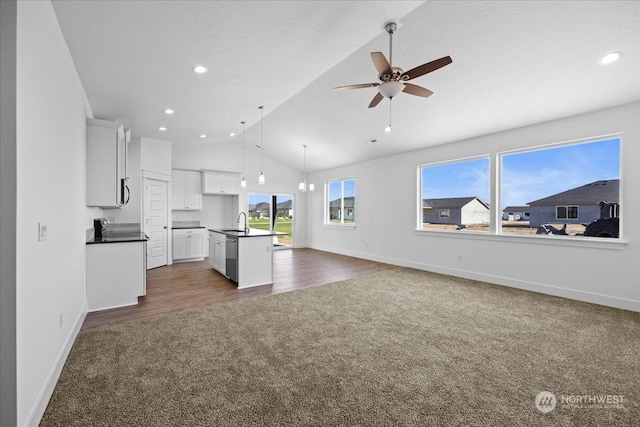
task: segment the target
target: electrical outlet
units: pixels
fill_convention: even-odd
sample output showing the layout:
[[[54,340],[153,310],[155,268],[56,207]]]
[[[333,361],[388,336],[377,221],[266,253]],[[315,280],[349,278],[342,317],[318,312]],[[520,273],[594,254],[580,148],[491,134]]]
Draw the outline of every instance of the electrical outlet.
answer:
[[[59,328],[63,328],[62,327],[64,323],[63,312],[60,312],[59,315]]]
[[[43,241],[47,239],[47,224],[44,222],[39,222],[38,225],[38,241]]]

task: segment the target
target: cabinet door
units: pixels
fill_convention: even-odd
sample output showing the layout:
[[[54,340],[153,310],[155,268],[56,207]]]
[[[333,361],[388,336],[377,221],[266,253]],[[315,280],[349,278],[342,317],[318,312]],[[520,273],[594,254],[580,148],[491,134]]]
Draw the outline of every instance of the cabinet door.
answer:
[[[204,234],[193,234],[188,237],[189,254],[189,258],[202,258],[204,255]]]
[[[203,193],[208,194],[219,194],[222,187],[222,175],[219,173],[210,172],[206,171],[207,172],[203,172]]]
[[[225,194],[234,195],[239,194],[239,179],[238,174],[209,171],[204,171],[202,180],[203,184],[202,192],[205,194]]]
[[[173,171],[172,174],[172,209],[177,210],[185,210],[185,199],[186,179],[185,172],[181,171]]]
[[[184,259],[189,258],[189,247],[188,236],[184,235],[176,236],[174,234],[172,247],[173,251],[172,258],[175,260],[180,259]]]
[[[86,200],[87,206],[95,206],[111,208],[121,207],[121,192],[120,179],[124,178],[123,166],[125,153],[120,145],[124,142],[124,134],[122,125],[102,120],[89,119],[87,121],[86,133]]]
[[[238,176],[236,175],[222,174],[222,187],[221,191],[226,194],[239,194],[238,186],[239,188],[238,181]]]
[[[202,198],[201,181],[201,177],[200,173],[196,172],[187,172],[186,175],[185,208],[193,210],[193,209],[198,210],[202,209]]]
[[[214,239],[214,234],[211,232],[208,233],[209,237],[208,243],[209,245],[209,253],[208,257],[209,263],[213,269],[214,267],[215,269],[214,255],[215,257],[215,247],[216,243]]]

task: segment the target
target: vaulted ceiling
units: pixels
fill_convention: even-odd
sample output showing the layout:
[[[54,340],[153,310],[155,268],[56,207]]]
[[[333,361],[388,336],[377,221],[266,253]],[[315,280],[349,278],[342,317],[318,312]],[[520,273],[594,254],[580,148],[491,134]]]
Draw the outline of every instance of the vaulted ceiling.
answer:
[[[311,171],[344,165],[640,100],[640,2],[632,1],[139,1],[103,1],[53,0],[54,9],[96,118],[122,121],[135,135],[170,140],[176,145],[187,142],[205,144],[241,143],[242,121],[247,121],[246,141],[251,148],[260,143],[260,106],[264,106],[264,155],[302,169],[302,144],[308,144],[307,170]],[[454,63],[411,81],[435,92],[429,99],[402,93],[393,99],[391,114],[393,132],[383,132],[391,117],[388,98],[372,109],[367,108],[377,89],[371,88],[334,92],[336,86],[379,81],[369,53],[380,50],[389,58],[389,40],[383,25],[391,20],[400,23],[393,39],[393,64],[407,69],[450,54]],[[613,51],[623,52],[621,60],[606,67],[597,63],[601,56]],[[191,68],[199,64],[209,67],[206,74],[196,75]],[[162,112],[169,107],[176,112],[169,116]]]

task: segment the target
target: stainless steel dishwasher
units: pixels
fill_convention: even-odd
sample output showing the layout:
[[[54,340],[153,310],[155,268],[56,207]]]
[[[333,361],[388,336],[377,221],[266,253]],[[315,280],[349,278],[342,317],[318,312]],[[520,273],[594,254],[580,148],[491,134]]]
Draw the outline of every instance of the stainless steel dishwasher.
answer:
[[[226,267],[225,271],[228,278],[233,281],[237,283],[238,281],[238,238],[230,235],[226,235]]]

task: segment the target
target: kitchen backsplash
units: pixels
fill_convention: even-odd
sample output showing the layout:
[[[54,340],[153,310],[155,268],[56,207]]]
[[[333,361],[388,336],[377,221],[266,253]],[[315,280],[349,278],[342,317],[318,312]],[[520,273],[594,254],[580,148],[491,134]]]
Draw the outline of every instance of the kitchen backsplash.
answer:
[[[181,221],[202,221],[202,216],[201,211],[172,211],[171,218],[172,216],[172,222]]]

